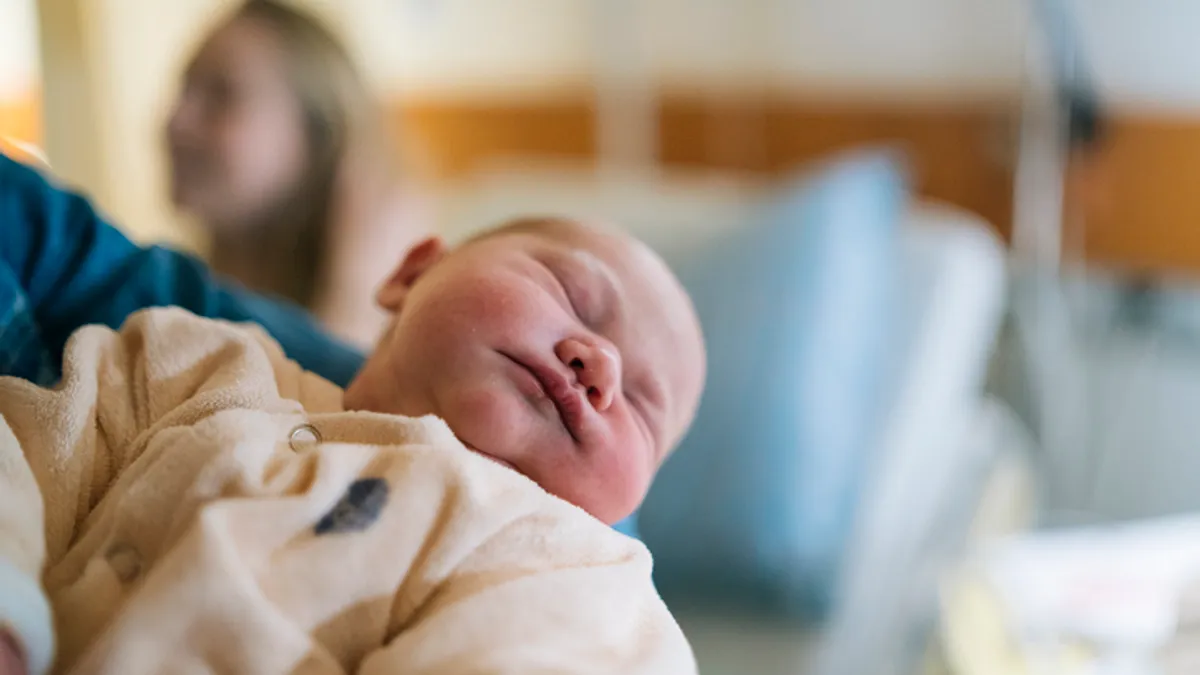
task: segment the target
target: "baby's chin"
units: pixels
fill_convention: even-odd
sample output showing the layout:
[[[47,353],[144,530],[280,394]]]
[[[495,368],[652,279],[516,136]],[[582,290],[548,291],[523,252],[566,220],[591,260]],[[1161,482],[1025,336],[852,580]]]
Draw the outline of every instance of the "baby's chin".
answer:
[[[519,471],[516,466],[509,462],[492,455],[469,444],[464,442],[463,444],[467,449],[480,455],[487,459],[500,465],[515,471]]]

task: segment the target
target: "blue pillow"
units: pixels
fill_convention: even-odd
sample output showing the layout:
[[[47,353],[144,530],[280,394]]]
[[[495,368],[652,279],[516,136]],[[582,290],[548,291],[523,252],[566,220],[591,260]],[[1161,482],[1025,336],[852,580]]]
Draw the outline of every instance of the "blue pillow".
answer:
[[[674,267],[695,301],[709,348],[709,371],[706,389],[693,429],[663,468],[638,516],[638,531],[655,556],[655,581],[669,601],[698,600],[819,618],[828,610],[882,410],[897,272],[898,225],[908,200],[903,170],[891,153],[861,152],[841,158],[788,185],[751,227],[737,230]]]
[[[612,526],[617,532],[636,539],[640,538],[637,527],[637,519],[636,515],[632,515]]]

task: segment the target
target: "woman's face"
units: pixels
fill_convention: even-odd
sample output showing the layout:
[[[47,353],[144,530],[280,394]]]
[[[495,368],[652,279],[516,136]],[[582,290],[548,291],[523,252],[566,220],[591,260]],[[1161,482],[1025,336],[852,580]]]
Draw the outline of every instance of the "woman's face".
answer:
[[[238,227],[252,222],[290,196],[304,176],[308,155],[303,109],[289,82],[284,52],[276,35],[262,22],[243,17],[221,26],[205,43],[186,72],[183,86],[166,128],[173,202],[211,227]]]

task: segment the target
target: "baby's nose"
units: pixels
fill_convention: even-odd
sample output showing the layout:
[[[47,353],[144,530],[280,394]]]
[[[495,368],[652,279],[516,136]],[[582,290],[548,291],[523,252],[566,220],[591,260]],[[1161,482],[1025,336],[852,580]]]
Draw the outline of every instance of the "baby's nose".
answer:
[[[597,411],[603,412],[611,406],[620,390],[621,362],[619,353],[614,346],[605,342],[570,338],[560,342],[556,347],[556,354],[560,361],[575,373],[576,381],[585,388],[588,400]]]

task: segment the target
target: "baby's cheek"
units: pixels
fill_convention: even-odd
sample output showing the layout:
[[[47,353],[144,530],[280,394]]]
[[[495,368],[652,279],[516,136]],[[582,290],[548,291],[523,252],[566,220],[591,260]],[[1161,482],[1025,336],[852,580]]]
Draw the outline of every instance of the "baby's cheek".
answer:
[[[469,332],[483,331],[489,335],[502,336],[523,335],[536,326],[541,314],[537,296],[526,291],[525,284],[504,279],[473,278],[464,280],[454,295],[440,299],[436,306],[438,312],[452,312],[457,328]]]

